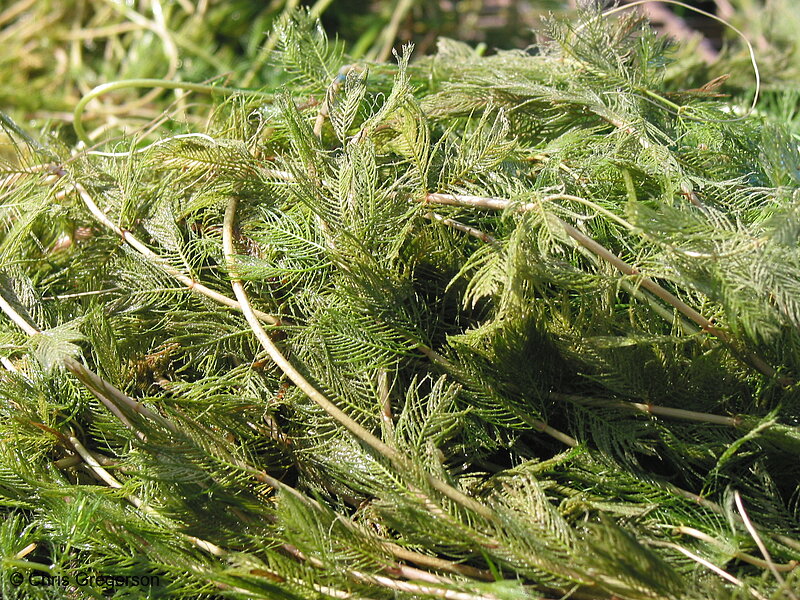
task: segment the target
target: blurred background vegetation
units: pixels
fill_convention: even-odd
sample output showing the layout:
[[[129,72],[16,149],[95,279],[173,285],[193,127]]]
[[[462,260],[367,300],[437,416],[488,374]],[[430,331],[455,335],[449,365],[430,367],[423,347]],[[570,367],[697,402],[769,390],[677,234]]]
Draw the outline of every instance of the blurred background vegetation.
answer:
[[[525,48],[536,42],[541,18],[553,13],[564,14],[591,6],[614,4],[600,0],[319,0],[315,2],[242,0],[19,0],[0,2],[0,110],[29,127],[62,134],[70,144],[72,110],[81,97],[97,85],[125,78],[155,78],[192,82],[208,81],[247,88],[270,88],[280,85],[285,75],[271,65],[276,39],[270,33],[274,25],[299,5],[306,5],[355,61],[390,60],[392,49],[413,41],[417,57],[434,51],[440,36],[465,41],[488,54],[496,49]],[[797,33],[800,29],[800,7],[795,0],[690,0],[686,3],[719,17],[742,31],[756,51],[766,93],[759,110],[796,125],[800,58]],[[698,87],[720,75],[731,75],[719,91],[746,99],[755,84],[747,48],[733,29],[685,7],[653,1],[640,7],[665,34],[681,39],[679,68],[666,74],[681,88]],[[85,118],[90,125],[107,129],[188,124],[207,118],[210,100],[199,95],[186,96],[179,91],[129,89],[102,96],[90,104]]]

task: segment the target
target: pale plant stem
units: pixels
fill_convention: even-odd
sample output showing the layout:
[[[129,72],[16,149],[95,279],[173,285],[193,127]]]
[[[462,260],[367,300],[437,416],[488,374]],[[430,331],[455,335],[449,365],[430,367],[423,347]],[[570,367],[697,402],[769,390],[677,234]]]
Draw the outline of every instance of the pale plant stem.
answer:
[[[726,334],[715,328],[711,322],[672,294],[648,278],[642,277],[639,270],[621,259],[591,238],[581,232],[573,226],[561,220],[561,226],[565,229],[566,233],[582,246],[612,265],[625,275],[640,277],[639,285],[674,307],[704,329],[727,343],[728,339]],[[774,375],[773,371],[770,375]]]
[[[630,231],[634,231],[635,227],[630,223],[609,210],[590,200],[582,197],[568,194],[558,194],[547,195],[541,202],[552,202],[558,200],[565,200],[579,203],[588,207],[605,216]],[[530,210],[531,204],[526,204],[525,210]]]
[[[37,0],[21,0],[6,8],[0,15],[0,26],[4,25],[33,6]]]
[[[146,146],[129,151],[121,152],[107,152],[92,150],[86,152],[87,155],[109,157],[107,158],[129,157],[135,154],[146,152],[151,149],[171,142],[175,140],[188,139],[201,139],[213,143],[215,142],[214,138],[202,133],[189,133],[185,134],[179,134],[160,139]]]
[[[453,229],[460,231],[478,239],[493,246],[497,246],[498,244],[496,238],[478,229],[450,218],[448,218],[433,212],[428,212],[423,216],[430,220],[439,222]]]
[[[384,44],[376,59],[377,62],[385,62],[389,59],[400,24],[403,19],[414,4],[414,0],[397,0],[396,4],[389,23],[383,31]]]
[[[121,290],[123,288],[117,287],[101,290],[68,294],[62,294],[50,296],[43,296],[42,301],[58,300],[62,300],[81,297],[93,296],[106,294]]]
[[[686,556],[715,573],[727,581],[745,590],[759,600],[768,600],[764,596],[759,593],[745,584],[740,580],[714,564],[677,544],[667,543],[662,545],[674,548]]]
[[[73,360],[74,364],[69,364],[65,363],[66,368],[77,377],[92,394],[99,399],[104,406],[124,425],[138,438],[143,441],[146,439],[144,435],[128,418],[116,403],[89,384],[87,374],[84,372],[89,370],[76,368],[81,364]]]
[[[638,285],[673,307],[704,330],[716,337],[728,347],[736,356],[740,356],[746,363],[768,377],[773,378],[777,375],[776,371],[761,358],[749,352],[737,349],[728,335],[723,331],[714,326],[712,322],[681,300],[649,278],[641,275],[640,271],[614,254],[597,242],[560,218],[554,217],[567,234],[580,245],[607,262],[624,274],[638,278]],[[533,210],[536,206],[533,202],[516,206],[509,200],[501,198],[432,193],[426,195],[423,201],[446,205],[465,206],[496,210],[504,210],[514,207],[519,211]],[[563,197],[563,194],[542,198],[543,203],[551,198]],[[791,382],[781,377],[781,383],[786,386]]]
[[[57,469],[66,469],[82,463],[83,461],[79,454],[73,454],[57,460],[52,463]],[[98,462],[104,467],[112,467],[117,466],[118,462],[116,460],[97,452],[93,452],[93,455]]]
[[[744,525],[750,535],[755,542],[765,560],[768,567],[779,584],[781,588],[785,590],[790,600],[798,600],[797,595],[787,588],[786,582],[774,563],[769,552],[755,528],[751,522],[745,510],[739,491],[735,489],[734,494],[734,500]]]
[[[394,426],[390,387],[388,374],[385,368],[381,368],[378,372],[377,377],[377,382],[378,394],[380,399],[381,413],[381,417],[387,436],[394,436]]]
[[[234,261],[235,250],[233,240],[233,231],[238,200],[232,197],[228,201],[223,229],[223,248],[231,275],[232,286],[243,313],[254,334],[275,363],[300,390],[357,438],[390,461],[397,470],[404,473],[409,467],[406,459],[402,454],[379,439],[354,420],[314,387],[287,359],[265,331],[252,309],[244,287],[236,272]],[[429,474],[425,474],[427,482],[435,489],[458,504],[480,515],[488,520],[494,520],[494,513],[485,506],[456,489]]]
[[[207,287],[194,279],[187,276],[173,266],[166,260],[154,252],[134,236],[131,232],[120,227],[112,221],[108,217],[97,205],[91,196],[82,184],[76,182],[72,184],[73,188],[79,195],[89,211],[97,221],[110,229],[132,248],[180,282],[191,291],[207,297],[219,303],[234,309],[242,310],[238,302],[226,296]],[[272,325],[280,325],[281,321],[276,317],[260,311],[254,311],[258,318]]]
[[[229,199],[223,232],[223,243],[234,292],[244,315],[255,335],[272,359],[298,388],[359,439],[392,461],[400,458],[395,450],[384,443],[352,419],[316,389],[286,358],[263,329],[252,309],[242,283],[235,269],[234,261],[233,226],[237,203],[236,199]]]
[[[344,572],[352,579],[359,582],[372,584],[397,591],[415,592],[420,594],[450,600],[499,600],[496,596],[489,594],[482,594],[478,597],[474,594],[438,588],[434,588],[410,582],[415,581],[436,585],[452,585],[457,583],[446,577],[436,575],[416,568],[398,564],[384,567],[384,571],[388,573],[411,581],[400,581],[391,577],[375,574],[369,574],[349,569]],[[284,544],[280,546],[290,555],[300,561],[306,562],[317,568],[324,568],[325,564],[322,560],[307,556],[292,544]]]
[[[62,365],[84,384],[123,424],[136,433],[138,437],[143,438],[143,434],[132,424],[122,407],[134,413],[140,414],[174,431],[174,426],[167,420],[146,408],[143,404],[131,398],[73,358],[67,357],[62,360]],[[13,322],[29,336],[48,335],[32,324],[11,306],[11,305],[0,292],[0,309]]]
[[[99,462],[82,444],[76,437],[70,435],[67,438],[75,451],[84,463],[93,471],[96,476],[110,487],[116,489],[120,489],[124,486],[106,470]],[[131,494],[126,496],[134,506],[140,509],[145,505],[137,496]]]
[[[668,323],[675,324],[682,330],[685,335],[695,335],[701,330],[697,327],[675,310],[670,310],[651,294],[643,291],[634,283],[624,278],[618,280],[619,286],[628,293],[639,300],[645,303],[657,314]],[[584,256],[597,267],[600,263],[600,259],[594,254],[582,246],[578,248]]]
[[[67,356],[63,361],[66,368],[99,398],[113,399],[112,403],[116,406],[123,406],[134,413],[139,414],[170,431],[176,434],[177,428],[172,422],[149,409],[144,405],[125,394],[74,359]]]
[[[237,95],[252,96],[271,99],[273,94],[259,91],[185,82],[179,82],[162,79],[144,79],[121,80],[103,84],[97,86],[84,95],[77,104],[73,112],[73,126],[79,139],[88,146],[92,145],[91,139],[87,134],[82,121],[82,117],[88,103],[100,96],[112,91],[135,87],[146,87],[157,88],[154,92],[163,89],[172,89],[190,91],[228,96]]]
[[[736,549],[732,554],[734,558],[741,560],[762,569],[768,569],[773,568],[779,571],[789,572],[797,568],[798,562],[793,560],[786,564],[780,564],[771,563]],[[724,542],[720,541],[705,533],[694,528],[686,526],[679,526],[674,529],[675,533],[687,535],[715,546],[725,551],[726,546]]]
[[[20,560],[24,558],[39,546],[35,543],[30,543],[24,548],[15,554],[13,558],[17,560]]]
[[[451,590],[426,586],[404,581],[399,581],[386,576],[365,574],[357,571],[350,571],[351,576],[364,583],[377,585],[394,591],[445,599],[446,600],[499,600],[496,595],[488,594],[481,594],[479,595]]]
[[[0,292],[0,310],[6,314],[6,316],[28,335],[33,336],[39,334],[40,330],[16,311]]]
[[[461,194],[428,193],[423,200],[426,202],[431,202],[437,204],[457,206],[463,206],[496,210],[504,210],[512,205],[511,201],[502,198],[486,197]],[[530,210],[536,206],[532,202],[527,205],[519,206],[520,210]]]
[[[105,26],[87,29],[69,31],[54,37],[54,39],[67,41],[82,40],[92,40],[96,38],[109,37],[114,37],[122,34],[140,30],[147,29],[146,25],[141,23],[123,22],[113,25]]]
[[[565,200],[579,203],[591,208],[629,230],[635,230],[634,226],[614,213],[592,201],[582,197],[569,194],[553,194],[543,197],[540,201],[523,203],[515,205],[509,200],[502,198],[486,197],[467,195],[460,195],[437,193],[429,193],[425,200],[439,204],[459,206],[469,206],[477,208],[485,208],[495,210],[504,210],[512,206],[520,212],[525,212],[539,209],[541,203],[553,202],[557,200]]]
[[[777,377],[777,372],[761,358],[745,350],[737,349],[728,334],[714,326],[711,321],[651,279],[641,275],[640,271],[627,263],[588,236],[581,232],[573,226],[559,219],[560,223],[568,235],[581,245],[612,265],[624,274],[639,277],[637,284],[676,309],[682,314],[706,331],[717,338],[731,350],[733,354],[767,377],[772,378]],[[781,384],[788,385],[788,381],[781,377]]]
[[[494,581],[494,577],[491,572],[467,565],[452,562],[436,557],[407,550],[400,546],[391,542],[384,542],[382,545],[398,559],[409,561],[425,567],[437,570],[450,572],[467,577],[489,581]]]
[[[618,408],[676,419],[735,427],[741,426],[741,418],[731,417],[649,404],[599,398],[592,398],[570,394],[552,392],[548,395],[555,400],[573,402],[578,404]]]
[[[430,583],[435,585],[442,584],[446,585],[456,583],[451,579],[446,577],[433,574],[426,571],[410,566],[399,564],[389,566],[384,570],[391,574],[409,580]]]
[[[515,413],[526,422],[539,432],[543,433],[572,448],[579,446],[578,440],[554,428],[542,421],[520,414]]]
[[[661,482],[666,489],[711,511],[722,516],[727,516],[726,511],[718,504],[699,495],[667,482]],[[800,542],[784,535],[778,534],[767,534],[770,538],[795,550],[800,552]],[[733,519],[742,524],[741,516],[733,515]]]

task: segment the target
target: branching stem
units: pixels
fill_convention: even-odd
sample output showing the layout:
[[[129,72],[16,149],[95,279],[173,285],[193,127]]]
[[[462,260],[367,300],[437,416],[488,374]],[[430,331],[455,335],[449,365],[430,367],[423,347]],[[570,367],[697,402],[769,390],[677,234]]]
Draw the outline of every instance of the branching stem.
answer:
[[[777,377],[777,371],[758,356],[735,346],[727,333],[716,327],[711,321],[651,279],[641,275],[640,271],[573,226],[554,216],[567,234],[580,245],[612,265],[623,274],[637,277],[639,286],[645,289],[677,310],[704,330],[716,337],[738,357],[755,369],[768,377],[773,378]],[[501,198],[433,193],[425,195],[425,201],[440,204],[500,210],[504,210],[514,207],[514,203],[509,200]],[[536,209],[534,202],[516,206],[518,210],[523,211]],[[560,194],[543,198],[542,202],[565,197]],[[781,384],[785,386],[791,385],[791,381],[785,378],[780,378]]]
[[[219,303],[234,309],[242,310],[238,302],[220,293],[185,275],[173,266],[165,259],[154,252],[139,240],[128,230],[122,228],[109,219],[105,213],[98,207],[91,196],[82,184],[75,182],[72,187],[79,195],[90,212],[96,220],[114,232],[126,243],[131,247],[167,273],[179,281],[189,290],[207,297]],[[278,327],[282,322],[277,318],[261,311],[254,311],[258,319]]]
[[[290,362],[275,344],[263,328],[252,308],[242,282],[238,277],[234,261],[235,251],[233,237],[237,200],[232,197],[228,200],[223,229],[223,248],[231,275],[232,287],[247,321],[259,341],[276,364],[300,390],[358,439],[391,462],[401,472],[406,472],[409,467],[407,460],[396,450],[379,439],[354,420],[314,387]],[[471,510],[489,520],[494,520],[494,513],[485,506],[456,489],[429,474],[425,474],[426,479],[433,488],[460,505]]]

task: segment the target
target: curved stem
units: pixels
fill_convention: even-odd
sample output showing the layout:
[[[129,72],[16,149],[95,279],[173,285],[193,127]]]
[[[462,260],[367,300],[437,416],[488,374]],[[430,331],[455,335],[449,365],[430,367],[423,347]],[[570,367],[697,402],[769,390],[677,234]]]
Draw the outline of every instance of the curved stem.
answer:
[[[63,366],[75,376],[104,406],[141,439],[143,435],[133,424],[128,417],[131,414],[140,414],[151,420],[160,424],[171,431],[175,431],[174,426],[171,422],[150,410],[141,403],[128,396],[111,384],[103,379],[72,357],[65,357],[62,362]],[[11,305],[0,292],[0,310],[13,322],[29,336],[47,335],[38,328],[32,324]]]
[[[154,252],[134,236],[131,232],[120,227],[110,220],[107,216],[97,205],[91,196],[82,184],[75,182],[73,186],[95,219],[116,233],[124,242],[157,265],[170,275],[179,281],[191,291],[200,294],[228,307],[241,310],[240,304],[232,299],[207,287],[182,273],[162,257]],[[256,316],[263,321],[276,326],[281,324],[281,319],[260,311],[255,311]]]
[[[379,439],[354,420],[312,385],[290,362],[280,350],[262,327],[251,306],[242,282],[238,277],[234,262],[235,250],[233,240],[233,233],[237,204],[237,199],[231,196],[226,209],[223,230],[223,251],[228,264],[233,289],[242,311],[254,334],[275,363],[293,383],[321,408],[344,427],[355,437],[384,457],[400,472],[408,471],[409,466],[408,462],[402,454]],[[425,478],[432,487],[455,502],[489,520],[494,520],[494,513],[485,506],[444,482],[426,473]]]
[[[666,546],[677,550],[689,558],[713,572],[730,583],[735,585],[750,594],[758,600],[768,600],[764,596],[759,593],[734,576],[702,557],[677,544],[660,542],[660,543],[650,542],[655,545]]]
[[[146,87],[166,89],[178,89],[227,96],[239,94],[249,96],[253,96],[272,99],[273,93],[256,90],[251,90],[186,82],[171,81],[162,79],[154,79],[142,78],[138,79],[121,80],[99,85],[83,96],[74,109],[73,118],[73,127],[78,138],[88,146],[93,143],[87,134],[82,121],[82,116],[88,103],[104,94],[121,89]]]
[[[771,563],[771,567],[765,560],[756,557],[739,550],[734,550],[732,554],[734,558],[744,561],[759,568],[764,569],[774,568],[779,571],[786,572],[790,572],[798,567],[798,562],[793,560],[785,564],[777,564]],[[687,535],[712,545],[721,550],[726,552],[726,546],[724,542],[716,539],[704,532],[692,527],[681,525],[674,529],[675,534]]]
[[[761,87],[761,78],[760,71],[753,46],[743,32],[724,19],[714,14],[695,7],[678,0],[658,0],[661,2],[681,7],[713,20],[729,28],[741,38],[747,47],[755,78],[755,84],[753,98],[750,106],[745,115],[729,119],[710,119],[693,117],[685,112],[685,108],[681,107],[677,112],[697,121],[722,123],[739,121],[744,119],[754,112],[760,97]],[[636,0],[620,6],[614,7],[598,15],[604,17],[638,6],[643,6],[651,3],[655,0]],[[583,24],[575,30],[576,34],[587,24]],[[660,100],[666,100],[659,96],[655,96]]]
[[[798,600],[798,596],[786,587],[786,582],[773,562],[769,552],[749,518],[744,508],[741,496],[738,490],[734,490],[734,500],[741,517],[743,524],[755,542],[765,560],[768,567],[780,585],[787,593],[789,600]]]

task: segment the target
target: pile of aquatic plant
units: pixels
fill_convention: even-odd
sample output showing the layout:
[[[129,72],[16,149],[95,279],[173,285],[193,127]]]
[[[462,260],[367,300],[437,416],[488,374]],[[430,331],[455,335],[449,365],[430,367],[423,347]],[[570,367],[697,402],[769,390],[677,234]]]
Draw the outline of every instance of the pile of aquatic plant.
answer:
[[[546,44],[484,57],[460,42],[442,39],[435,55],[413,61],[407,47],[390,64],[351,60],[302,12],[275,31],[280,62],[293,78],[280,91],[226,93],[205,126],[192,122],[157,139],[89,137],[76,110],[77,143],[32,132],[4,116],[7,140],[0,191],[0,364],[0,554],[3,597],[348,598],[604,598],[649,599],[798,598],[800,402],[800,202],[797,142],[789,133],[715,94],[715,84],[689,91],[664,82],[667,69],[676,70],[671,46],[637,16],[548,23]]]

